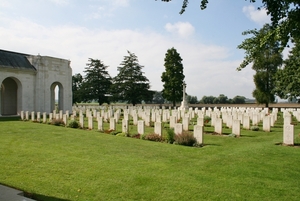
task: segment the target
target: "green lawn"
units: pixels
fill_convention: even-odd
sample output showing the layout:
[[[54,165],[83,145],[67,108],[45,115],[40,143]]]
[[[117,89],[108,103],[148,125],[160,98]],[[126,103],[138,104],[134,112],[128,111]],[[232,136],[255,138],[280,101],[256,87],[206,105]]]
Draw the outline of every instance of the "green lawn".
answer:
[[[75,129],[37,123],[17,121],[0,121],[0,183],[26,191],[34,199],[59,201],[68,200],[162,200],[300,200],[300,148],[275,145],[282,142],[282,127],[280,123],[269,133],[242,130],[242,137],[238,138],[205,134],[204,139],[205,146],[201,148],[189,147],[116,136],[87,130]],[[300,126],[296,126],[295,133],[296,138],[300,130]],[[224,133],[230,133],[230,129],[224,129]],[[206,127],[205,130],[210,131],[212,127]]]

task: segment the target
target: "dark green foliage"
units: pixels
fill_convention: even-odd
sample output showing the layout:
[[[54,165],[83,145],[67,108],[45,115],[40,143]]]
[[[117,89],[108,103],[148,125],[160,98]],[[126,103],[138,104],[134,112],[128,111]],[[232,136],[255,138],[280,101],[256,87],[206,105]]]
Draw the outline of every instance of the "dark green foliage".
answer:
[[[107,70],[108,66],[105,66],[101,60],[89,58],[89,62],[86,67],[84,72],[86,73],[82,87],[81,87],[84,92],[84,94],[83,101],[88,102],[92,102],[90,101],[96,100],[99,104],[100,105],[104,103],[110,103],[109,98],[107,95],[111,86],[111,78]]]
[[[257,72],[254,76],[254,82],[256,87],[252,94],[255,98],[258,103],[265,104],[268,108],[268,104],[274,102],[275,98],[274,87],[275,89],[275,75],[278,69],[281,65],[283,60],[280,51],[279,44],[274,37],[273,40],[270,40],[262,46],[260,41],[263,40],[264,36],[269,32],[271,28],[267,23],[262,29],[258,30],[253,30],[247,31],[242,34],[246,35],[250,34],[254,36],[253,37],[245,39],[242,44],[237,47],[240,49],[244,49],[246,54],[245,59],[243,63],[240,68],[244,67],[242,65],[248,65],[251,62],[253,62],[252,68]]]
[[[79,103],[83,101],[84,97],[84,93],[82,89],[83,79],[82,75],[79,73],[72,76],[72,90],[73,94],[72,96],[73,100],[73,104],[75,103]]]
[[[228,97],[223,94],[220,94],[218,97],[214,98],[213,103],[216,104],[222,104],[229,103]]]
[[[205,104],[213,104],[215,97],[213,96],[203,96],[201,100],[200,99],[200,103]]]
[[[204,123],[206,124],[210,122],[211,121],[211,117],[207,116],[205,116],[204,119]]]
[[[184,79],[185,77],[183,73],[183,68],[182,59],[176,49],[174,47],[172,48],[167,50],[164,61],[166,62],[164,64],[165,68],[165,72],[162,73],[161,80],[164,83],[163,86],[162,94],[164,98],[165,99],[172,102],[174,107],[175,106],[177,102],[181,101],[183,95],[182,92],[182,88],[184,83]]]
[[[79,128],[79,123],[75,120],[71,120],[70,122],[69,120],[68,127],[73,128]]]
[[[187,102],[190,104],[197,104],[198,103],[197,96],[193,96],[187,95]]]
[[[163,104],[165,101],[162,95],[162,92],[156,91],[155,91],[153,95],[152,103],[157,104]]]
[[[276,80],[274,92],[281,98],[284,99],[290,99],[288,100],[298,99],[298,103],[299,102],[300,90],[300,78],[299,80],[300,74],[300,41],[295,41],[295,45],[290,52],[289,56],[288,57],[284,62],[284,67],[283,69],[279,69],[277,73],[276,74]]]
[[[119,72],[117,76],[113,78],[113,84],[111,89],[113,96],[113,100],[118,101],[125,101],[134,105],[142,102],[143,101],[147,102],[152,101],[154,92],[149,90],[150,88],[150,83],[149,81],[142,71],[143,66],[138,63],[138,59],[135,54],[128,51],[129,56],[125,56],[123,61],[118,68]]]
[[[235,96],[232,100],[231,103],[236,104],[244,104],[246,99],[244,96],[240,96],[239,95]]]
[[[62,119],[53,119],[51,122],[51,124],[57,126],[61,126],[65,125]]]
[[[193,145],[197,143],[197,142],[196,138],[191,134],[187,132],[183,132],[182,134],[175,135],[175,141],[174,143],[179,145],[190,146],[195,146]]]
[[[251,126],[250,130],[255,131],[259,131],[259,127],[257,126]]]
[[[167,129],[166,132],[167,130],[166,135],[166,141],[171,144],[173,144],[173,143],[175,140],[175,134],[173,129]]]

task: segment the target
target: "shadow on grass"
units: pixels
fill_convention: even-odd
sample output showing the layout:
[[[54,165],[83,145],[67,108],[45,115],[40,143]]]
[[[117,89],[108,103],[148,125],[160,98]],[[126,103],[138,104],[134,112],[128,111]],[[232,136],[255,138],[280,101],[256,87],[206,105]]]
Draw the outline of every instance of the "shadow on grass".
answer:
[[[206,144],[208,143],[204,143],[203,147],[210,146],[220,146],[222,145],[210,143]]]
[[[0,121],[17,121],[21,120],[21,117],[19,116],[0,116]]]
[[[24,196],[28,198],[33,199],[37,201],[70,201],[70,200],[58,198],[54,197],[48,196],[37,194],[28,193],[24,192]]]
[[[246,134],[242,134],[241,132],[241,137],[247,137],[251,138],[254,137],[258,137],[256,135]]]

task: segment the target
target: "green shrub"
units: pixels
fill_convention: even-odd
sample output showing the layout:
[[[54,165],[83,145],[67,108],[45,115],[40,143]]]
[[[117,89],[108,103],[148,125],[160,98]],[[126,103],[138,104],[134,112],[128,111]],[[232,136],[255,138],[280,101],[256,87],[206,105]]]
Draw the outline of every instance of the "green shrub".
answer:
[[[211,121],[211,117],[207,116],[205,116],[204,119],[204,124],[206,124],[210,122]]]
[[[173,129],[166,129],[167,132],[166,139],[168,143],[173,144],[174,140],[175,141],[174,137],[175,139],[175,134]]]
[[[259,127],[257,126],[251,126],[250,130],[251,129],[253,131],[259,131]]]
[[[162,140],[161,136],[157,134],[153,133],[149,134],[145,136],[145,140],[154,141],[158,142]]]
[[[190,146],[195,146],[193,145],[197,143],[197,142],[196,138],[191,134],[187,132],[183,132],[182,134],[175,135],[175,141],[174,143],[179,145]]]
[[[79,124],[76,120],[72,120],[68,123],[68,127],[73,128],[79,128]]]
[[[110,134],[113,135],[117,135],[122,132],[119,131],[111,131]]]
[[[52,125],[58,126],[65,125],[62,119],[53,119],[51,122]]]

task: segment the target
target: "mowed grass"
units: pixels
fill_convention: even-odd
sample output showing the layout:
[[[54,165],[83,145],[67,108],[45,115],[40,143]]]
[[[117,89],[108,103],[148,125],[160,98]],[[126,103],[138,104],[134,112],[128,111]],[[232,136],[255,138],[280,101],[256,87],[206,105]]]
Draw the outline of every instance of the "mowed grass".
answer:
[[[282,141],[282,126],[280,122],[269,132],[242,130],[241,138],[205,134],[204,139],[205,146],[200,148],[182,146],[111,135],[100,133],[95,130],[82,130],[37,123],[17,121],[0,121],[0,183],[22,190],[35,199],[60,201],[65,200],[186,200],[300,200],[300,148],[276,145]],[[297,125],[295,131],[296,138],[300,131]],[[231,129],[224,129],[224,133],[230,133]],[[210,131],[213,127],[206,127],[205,130]]]

